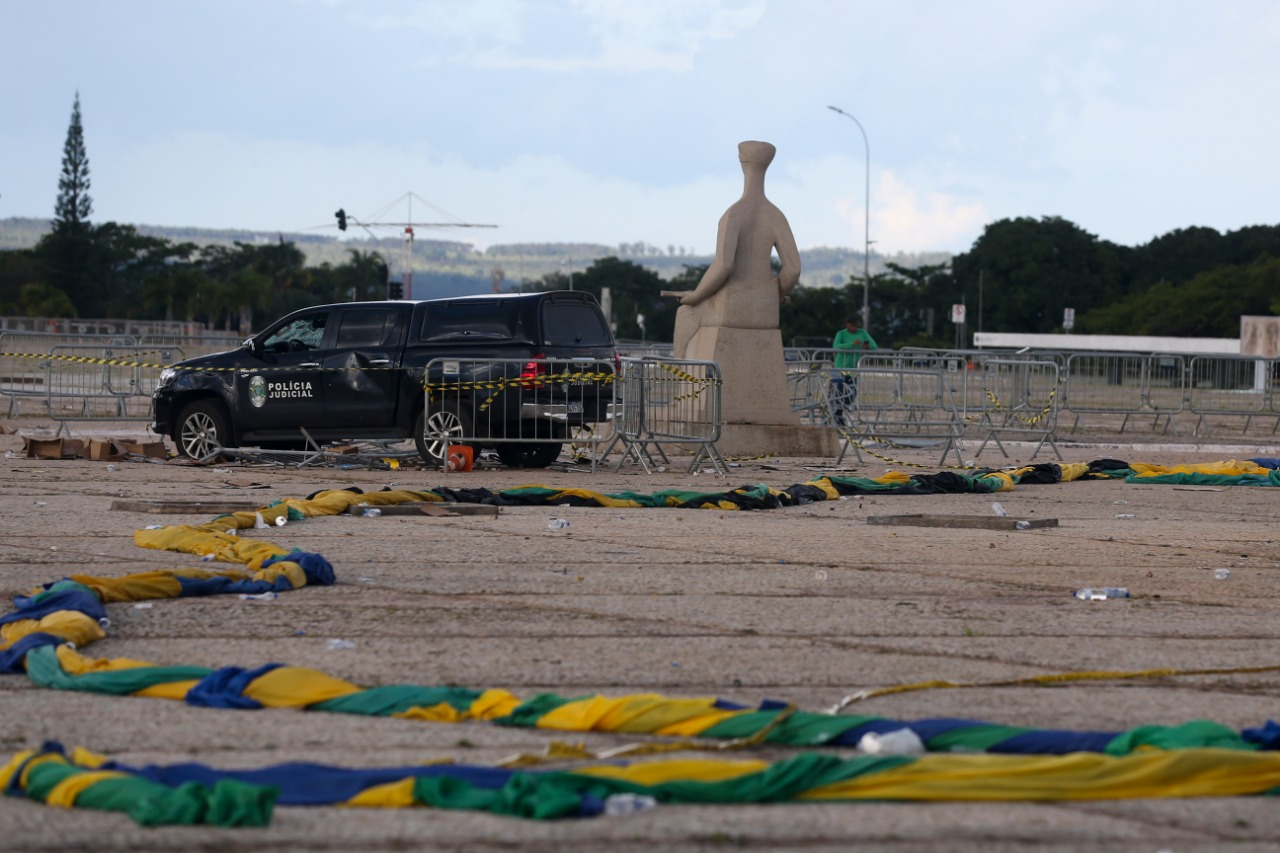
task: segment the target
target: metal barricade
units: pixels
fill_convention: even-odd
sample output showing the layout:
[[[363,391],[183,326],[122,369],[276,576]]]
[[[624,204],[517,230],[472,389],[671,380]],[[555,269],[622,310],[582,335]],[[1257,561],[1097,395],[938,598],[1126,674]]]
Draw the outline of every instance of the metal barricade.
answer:
[[[1276,364],[1274,360],[1243,356],[1193,356],[1188,372],[1188,392],[1187,407],[1198,419],[1194,434],[1201,435],[1209,416],[1228,417],[1243,417],[1245,421],[1243,431],[1247,433],[1254,417],[1262,416],[1276,417],[1277,421],[1272,430],[1273,434],[1280,423],[1276,400]]]
[[[57,341],[61,336],[27,332],[6,332],[0,333],[0,394],[7,402],[6,417],[13,417],[21,412],[21,402],[26,401],[39,401],[44,406],[48,368],[47,354],[52,341]]]
[[[1067,359],[1061,408],[1075,415],[1072,430],[1074,434],[1087,414],[1095,419],[1114,422],[1119,417],[1119,432],[1124,433],[1131,419],[1141,415],[1151,415],[1153,429],[1163,424],[1163,431],[1177,433],[1176,416],[1184,410],[1186,357],[1180,355],[1115,352],[1084,352],[1071,354]]]
[[[977,427],[983,441],[973,458],[978,458],[989,442],[994,441],[1004,455],[1009,457],[1001,439],[1017,439],[1037,442],[1030,458],[1034,459],[1047,442],[1059,459],[1063,459],[1055,439],[1059,406],[1059,367],[1053,360],[988,359],[984,364],[981,376],[983,391],[989,404],[983,411]]]
[[[442,358],[429,361],[425,371],[426,411],[424,439],[431,456],[446,466],[449,445],[469,445],[475,448],[495,447],[502,462],[515,467],[544,467],[558,459],[565,443],[571,443],[577,448],[588,448],[593,472],[601,456],[600,449],[611,444],[615,438],[616,374],[613,360],[579,359],[470,359]]]
[[[883,366],[864,357],[856,369],[831,368],[825,371],[823,411],[829,425],[844,439],[837,465],[851,448],[861,462],[862,452],[869,441],[892,447],[941,447],[941,464],[953,453],[958,465],[962,464],[959,447],[964,425],[947,370]]]
[[[109,346],[61,345],[52,347],[46,362],[45,403],[49,416],[60,423],[58,434],[68,429],[67,422],[86,420],[125,420],[149,418],[152,394],[163,367],[186,357],[180,348],[142,350],[130,339],[120,339],[117,344]]]
[[[623,369],[622,412],[618,436],[624,453],[615,466],[615,472],[626,461],[637,461],[647,473],[651,472],[655,454],[665,462],[670,462],[663,446],[669,444],[693,449],[693,455],[687,470],[692,473],[703,461],[710,462],[718,473],[727,476],[728,468],[716,445],[722,429],[721,393],[722,381],[719,367],[715,362],[678,359],[643,358],[624,360]]]

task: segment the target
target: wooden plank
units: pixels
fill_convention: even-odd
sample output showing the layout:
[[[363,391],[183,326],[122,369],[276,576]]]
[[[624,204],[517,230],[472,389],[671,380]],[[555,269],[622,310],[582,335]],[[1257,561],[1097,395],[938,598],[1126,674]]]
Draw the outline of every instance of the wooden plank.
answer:
[[[501,509],[496,505],[422,502],[377,507],[383,516],[463,516],[496,517]],[[360,515],[369,507],[363,505],[352,505],[347,510],[347,514]]]
[[[192,501],[139,500],[114,500],[111,505],[112,510],[139,512],[155,514],[221,514],[244,511],[255,511],[264,505],[258,502],[222,500]]]
[[[889,516],[871,516],[867,518],[867,524],[933,527],[938,528],[961,528],[999,530],[1016,530],[1018,522],[1026,522],[1029,529],[1053,528],[1060,526],[1057,518],[1032,519],[1008,517],[910,514]]]

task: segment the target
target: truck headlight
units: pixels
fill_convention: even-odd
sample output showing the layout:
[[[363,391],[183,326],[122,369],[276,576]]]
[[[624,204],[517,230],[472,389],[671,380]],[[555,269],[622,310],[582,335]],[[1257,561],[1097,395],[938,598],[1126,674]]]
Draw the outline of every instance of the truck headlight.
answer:
[[[162,388],[172,383],[178,374],[177,370],[170,367],[166,367],[161,370],[157,384],[157,389]]]

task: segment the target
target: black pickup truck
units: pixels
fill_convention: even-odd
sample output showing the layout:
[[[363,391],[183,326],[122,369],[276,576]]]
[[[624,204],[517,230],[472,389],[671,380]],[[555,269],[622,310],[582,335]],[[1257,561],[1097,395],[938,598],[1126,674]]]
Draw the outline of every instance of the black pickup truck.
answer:
[[[165,369],[154,393],[154,432],[172,437],[180,453],[191,458],[207,458],[227,447],[298,447],[304,429],[316,442],[414,439],[423,460],[438,465],[450,443],[495,447],[504,464],[520,467],[544,467],[556,459],[573,427],[606,421],[618,364],[617,346],[597,301],[581,290],[528,293],[417,301],[352,302],[313,307],[291,313],[245,341],[239,349],[190,359]]]

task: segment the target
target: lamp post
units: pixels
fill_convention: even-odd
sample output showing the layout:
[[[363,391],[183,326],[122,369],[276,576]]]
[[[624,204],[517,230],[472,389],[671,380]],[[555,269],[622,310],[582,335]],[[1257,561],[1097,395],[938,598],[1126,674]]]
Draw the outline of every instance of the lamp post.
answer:
[[[573,262],[571,257],[560,261],[562,269],[565,269],[567,263],[568,283],[568,288],[571,292],[573,289],[573,273],[572,264]]]
[[[864,228],[864,287],[862,313],[862,326],[869,331],[870,310],[869,305],[869,248],[870,244],[869,235],[869,203],[870,181],[870,158],[869,143],[865,130],[857,119],[852,115],[835,106],[828,106],[829,109],[853,121],[861,133],[863,138],[866,155]]]

